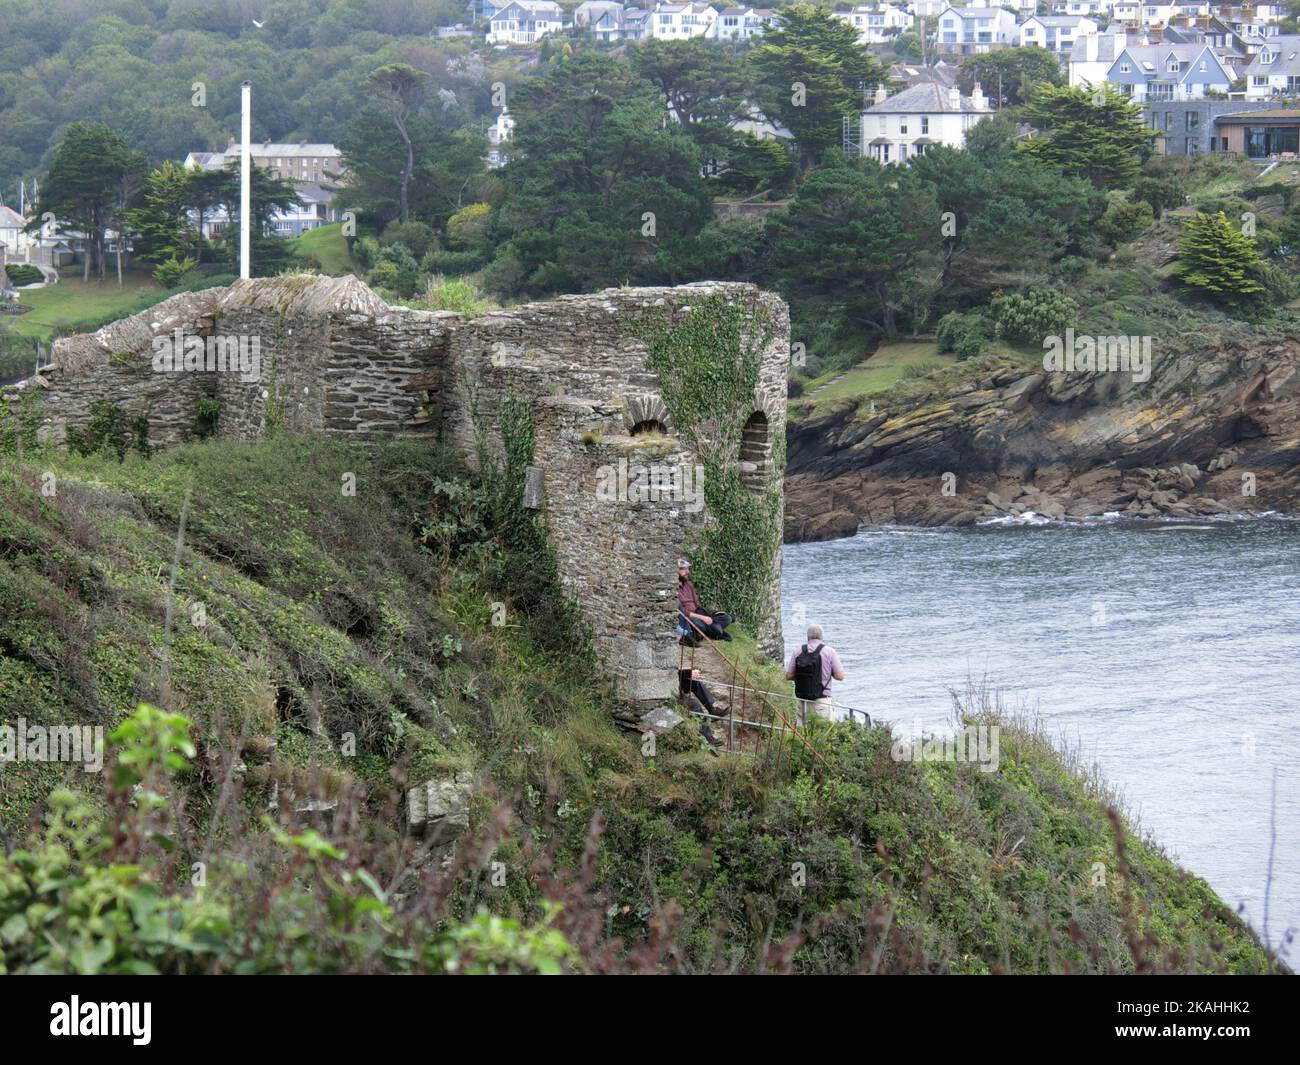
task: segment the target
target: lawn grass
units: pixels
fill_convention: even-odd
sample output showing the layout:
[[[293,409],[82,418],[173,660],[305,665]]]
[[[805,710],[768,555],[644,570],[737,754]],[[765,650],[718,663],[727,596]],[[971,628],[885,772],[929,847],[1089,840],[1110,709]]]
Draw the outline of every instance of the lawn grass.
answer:
[[[809,383],[797,405],[803,413],[812,414],[846,400],[852,400],[889,391],[897,382],[907,376],[951,365],[955,360],[951,354],[939,354],[937,342],[931,341],[901,341],[882,345],[862,363],[845,372],[825,374]]]
[[[103,282],[84,282],[78,277],[62,276],[57,285],[21,290],[20,303],[33,309],[14,320],[13,328],[18,334],[47,342],[57,335],[82,329],[90,322],[99,322],[127,316],[142,310],[162,298],[166,293],[148,274],[141,271],[125,271],[122,286],[117,285],[115,276]]]
[[[323,272],[331,276],[338,276],[353,272],[355,268],[345,239],[342,234],[342,222],[310,230],[302,236],[291,241],[291,247],[294,253],[312,257],[319,262]]]

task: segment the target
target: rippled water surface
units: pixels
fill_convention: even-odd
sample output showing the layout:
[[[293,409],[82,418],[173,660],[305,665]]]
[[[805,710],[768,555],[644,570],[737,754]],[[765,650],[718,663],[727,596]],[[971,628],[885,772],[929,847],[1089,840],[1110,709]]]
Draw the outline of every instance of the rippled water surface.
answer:
[[[1300,521],[1259,520],[1190,527],[1147,523],[978,527],[959,530],[882,529],[827,543],[785,546],[783,604],[787,650],[801,643],[805,621],[820,623],[845,664],[846,682],[836,685],[835,698],[889,721],[906,733],[950,728],[950,688],[964,688],[971,677],[1002,691],[1012,705],[1038,710],[1052,735],[1074,744],[1120,792],[1144,829],[1263,931],[1270,828],[1270,786],[1276,768],[1275,865],[1268,927],[1275,945],[1286,927],[1300,927]],[[1286,954],[1294,965],[1300,947]]]

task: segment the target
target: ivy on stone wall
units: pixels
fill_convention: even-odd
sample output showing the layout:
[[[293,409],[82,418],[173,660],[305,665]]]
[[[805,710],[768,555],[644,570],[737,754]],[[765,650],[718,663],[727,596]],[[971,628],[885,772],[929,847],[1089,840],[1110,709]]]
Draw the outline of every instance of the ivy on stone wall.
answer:
[[[523,500],[527,471],[534,461],[535,430],[531,404],[508,392],[497,406],[495,425],[489,427],[480,409],[477,384],[467,381],[465,385],[477,459],[480,503],[500,549],[485,560],[485,576],[493,590],[509,598],[511,606],[535,622],[535,634],[542,649],[590,655],[591,634],[577,605],[564,594],[555,553],[538,512],[525,508]],[[488,428],[495,428],[501,447],[493,447]]]
[[[0,452],[19,455],[36,449],[38,441],[38,427],[40,423],[40,397],[37,389],[29,387],[22,392],[19,400],[7,402],[0,401]]]
[[[684,529],[685,550],[692,556],[694,578],[704,603],[715,609],[733,611],[742,624],[755,630],[767,611],[774,558],[780,541],[780,491],[774,485],[757,494],[744,484],[738,460],[745,422],[753,412],[760,379],[762,354],[772,336],[772,324],[760,307],[747,314],[746,308],[717,294],[696,300],[678,323],[652,322],[644,332],[649,345],[648,367],[659,375],[661,395],[673,421],[674,430],[694,451],[704,469],[704,493],[709,520],[701,526]],[[773,467],[779,477],[778,454],[774,441]]]

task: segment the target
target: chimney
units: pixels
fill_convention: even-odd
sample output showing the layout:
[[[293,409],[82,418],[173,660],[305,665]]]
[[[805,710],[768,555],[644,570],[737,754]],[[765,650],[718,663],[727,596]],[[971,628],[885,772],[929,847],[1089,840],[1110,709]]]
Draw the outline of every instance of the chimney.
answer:
[[[948,94],[949,108],[952,110],[960,110],[961,100],[959,89],[955,85],[949,88]]]
[[[979,83],[974,82],[972,93],[970,98],[973,106],[976,110],[984,110],[986,102]]]
[[[886,89],[883,83],[878,83],[878,85],[874,95],[874,104],[880,104],[885,102],[887,98],[887,94]]]

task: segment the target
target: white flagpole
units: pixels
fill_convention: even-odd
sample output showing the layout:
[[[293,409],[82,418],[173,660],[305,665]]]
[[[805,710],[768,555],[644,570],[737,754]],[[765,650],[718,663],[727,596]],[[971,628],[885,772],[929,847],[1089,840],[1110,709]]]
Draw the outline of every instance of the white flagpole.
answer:
[[[246,81],[242,84],[241,117],[241,194],[240,221],[241,225],[240,240],[240,277],[247,280],[250,276],[251,191],[251,83]]]

